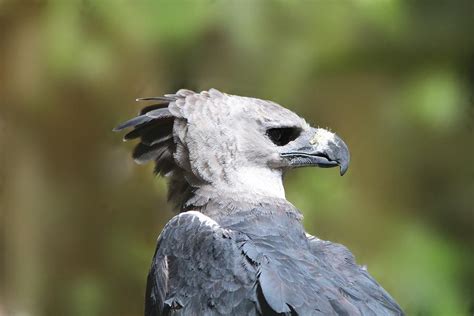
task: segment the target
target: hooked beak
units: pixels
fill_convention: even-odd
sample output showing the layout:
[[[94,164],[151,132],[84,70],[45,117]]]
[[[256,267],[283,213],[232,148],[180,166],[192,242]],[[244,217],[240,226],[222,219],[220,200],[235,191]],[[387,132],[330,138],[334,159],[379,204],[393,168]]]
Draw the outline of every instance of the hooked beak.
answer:
[[[349,166],[350,156],[348,148],[344,141],[335,134],[324,129],[319,128],[317,129],[311,129],[311,131],[302,135],[291,144],[291,148],[286,151],[279,154],[287,161],[290,167],[295,167],[314,166],[326,168],[339,166],[341,176],[345,174]]]

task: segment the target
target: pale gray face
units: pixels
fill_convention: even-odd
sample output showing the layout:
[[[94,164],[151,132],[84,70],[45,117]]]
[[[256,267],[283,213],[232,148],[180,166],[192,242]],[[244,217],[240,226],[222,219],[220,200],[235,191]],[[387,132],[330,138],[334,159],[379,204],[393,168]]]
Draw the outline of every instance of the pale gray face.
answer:
[[[283,171],[290,168],[308,166],[331,167],[340,165],[342,174],[347,170],[349,155],[347,147],[341,139],[328,130],[311,128],[301,117],[273,102],[258,99],[229,95],[212,89],[198,94],[187,90],[181,90],[176,94],[151,99],[170,103],[166,108],[146,111],[140,116],[122,124],[118,129],[134,126],[135,130],[130,133],[135,137],[141,137],[143,147],[137,148],[135,158],[140,162],[155,159],[158,168],[164,154],[159,142],[153,139],[158,137],[167,138],[151,132],[159,127],[159,121],[173,119],[172,132],[173,146],[168,146],[175,164],[187,172],[184,176],[192,186],[199,187],[205,185],[233,188],[276,192],[282,191],[281,176]]]
[[[179,112],[184,114],[185,122],[174,127],[178,135],[183,135],[180,140],[188,149],[190,158],[196,166],[200,166],[204,169],[213,169],[213,173],[224,174],[228,171],[237,170],[243,167],[276,169],[280,170],[294,167],[309,166],[319,166],[323,167],[341,165],[341,174],[346,171],[349,159],[348,150],[343,141],[334,134],[326,130],[312,128],[301,118],[294,113],[273,102],[218,93],[214,98],[197,97],[186,102]],[[184,128],[186,132],[179,131]]]

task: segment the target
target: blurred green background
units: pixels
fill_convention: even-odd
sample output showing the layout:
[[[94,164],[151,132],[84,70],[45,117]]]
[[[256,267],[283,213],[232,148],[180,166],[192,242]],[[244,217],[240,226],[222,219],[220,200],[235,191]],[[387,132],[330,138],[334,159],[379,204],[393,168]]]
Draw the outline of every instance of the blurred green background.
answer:
[[[174,92],[181,87],[198,90],[214,87],[225,92],[274,100],[297,112],[314,125],[327,126],[341,135],[351,149],[352,163],[347,175],[341,178],[336,170],[306,169],[293,171],[286,179],[287,196],[305,215],[304,224],[311,234],[347,245],[410,315],[473,315],[474,307],[474,1],[408,1],[398,0],[320,1],[72,1],[0,1],[0,315],[142,315],[145,278],[155,246],[155,240],[165,222],[173,215],[166,202],[166,181],[152,176],[152,166],[136,166],[130,157],[132,144],[123,144],[120,135],[111,132],[112,127],[140,110],[134,98]]]

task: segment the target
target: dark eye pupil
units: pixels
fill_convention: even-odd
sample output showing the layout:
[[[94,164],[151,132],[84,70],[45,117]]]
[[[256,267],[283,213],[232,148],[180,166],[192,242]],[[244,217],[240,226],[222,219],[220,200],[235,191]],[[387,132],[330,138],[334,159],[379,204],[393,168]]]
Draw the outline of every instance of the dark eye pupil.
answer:
[[[281,130],[273,130],[271,134],[271,138],[276,141],[277,141],[281,140],[282,136],[282,134]]]
[[[293,128],[289,127],[290,128],[274,128],[267,130],[267,135],[274,144],[278,146],[284,146],[298,137],[301,131],[297,128]]]

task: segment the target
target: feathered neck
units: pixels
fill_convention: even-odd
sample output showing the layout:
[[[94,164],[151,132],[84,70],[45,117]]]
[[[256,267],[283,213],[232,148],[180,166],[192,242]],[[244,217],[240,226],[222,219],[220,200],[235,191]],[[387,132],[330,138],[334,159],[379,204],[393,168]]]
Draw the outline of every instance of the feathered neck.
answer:
[[[297,208],[284,198],[261,196],[244,192],[240,194],[228,194],[209,188],[201,188],[194,191],[189,199],[183,205],[182,211],[194,210],[199,211],[208,216],[216,220],[226,217],[232,217],[237,213],[247,216],[257,216],[265,214],[269,215],[274,214],[285,214],[300,221],[302,219],[302,215]]]

